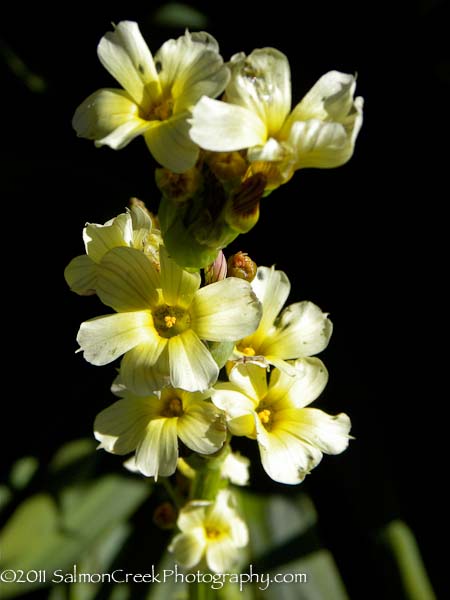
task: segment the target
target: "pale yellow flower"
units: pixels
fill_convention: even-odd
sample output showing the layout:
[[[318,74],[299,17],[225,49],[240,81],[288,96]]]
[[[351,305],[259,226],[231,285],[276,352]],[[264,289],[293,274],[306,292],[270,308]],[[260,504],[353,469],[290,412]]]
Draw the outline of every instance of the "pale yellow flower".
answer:
[[[329,168],[342,165],[352,157],[355,141],[362,124],[363,98],[353,99],[356,83],[354,76],[335,71],[331,71],[322,76],[295,108],[291,112],[291,81],[289,64],[285,55],[274,48],[255,49],[248,57],[243,53],[235,54],[230,61],[231,77],[225,93],[225,102],[203,97],[193,111],[191,136],[194,141],[207,150],[219,152],[247,149],[247,158],[251,164],[250,173],[261,172],[267,176],[267,189],[272,189],[289,180],[295,170],[307,167]]]
[[[124,355],[120,370],[121,382],[134,393],[145,395],[166,385],[194,392],[207,390],[217,380],[219,369],[203,340],[217,342],[234,341],[256,330],[261,316],[261,306],[248,283],[236,278],[229,278],[200,288],[200,273],[185,271],[169,258],[165,246],[160,246],[160,273],[142,252],[130,247],[115,248],[107,252],[98,265],[96,291],[100,299],[117,312],[82,323],[77,339],[87,361],[96,365],[105,365]]]
[[[285,272],[262,266],[257,269],[256,276],[251,285],[263,308],[262,317],[258,329],[237,343],[232,359],[254,362],[264,366],[273,365],[287,372],[294,372],[293,367],[285,361],[318,354],[326,348],[332,333],[332,323],[321,309],[311,302],[307,301],[298,302],[290,305],[282,310],[290,292],[290,283]]]
[[[90,295],[95,293],[97,277],[97,266],[103,257],[110,249],[118,247],[131,247],[143,251],[155,266],[159,265],[159,247],[162,243],[161,232],[153,226],[152,221],[148,213],[139,206],[132,206],[132,208],[103,224],[88,223],[83,230],[83,238],[86,254],[74,258],[65,269],[64,276],[71,290],[81,295]]]
[[[173,553],[176,561],[189,570],[199,564],[201,560],[205,559],[208,567],[212,572],[220,573],[229,572],[238,561],[239,557],[238,550],[246,546],[248,542],[248,530],[246,524],[238,515],[234,506],[233,497],[229,490],[221,490],[214,503],[206,501],[191,501],[180,512],[177,524],[181,532],[174,538],[169,547],[169,551]]]
[[[217,383],[212,393],[212,401],[226,413],[229,430],[233,435],[244,436],[257,440],[263,467],[268,475],[277,482],[288,484],[296,484],[302,482],[306,475],[321,461],[323,453],[338,454],[345,450],[348,444],[350,427],[350,418],[342,413],[333,417],[318,409],[306,407],[323,391],[328,379],[327,372],[322,362],[316,358],[303,358],[294,362],[295,375],[289,375],[277,369],[273,370],[268,384],[265,370],[255,364],[238,364],[231,370],[229,383]]]
[[[122,21],[103,37],[98,46],[98,57],[105,68],[122,85],[123,89],[100,89],[90,96],[77,108],[73,120],[73,125],[79,136],[94,140],[97,146],[107,145],[114,149],[122,148],[139,135],[143,135],[150,152],[159,163],[175,172],[183,172],[195,165],[198,155],[198,146],[190,140],[188,119],[191,109],[202,95],[215,97],[223,91],[229,78],[229,71],[218,52],[218,44],[212,36],[204,32],[194,33],[187,32],[176,40],[168,40],[153,57],[139,30],[137,23],[129,21]]]
[[[226,429],[223,413],[208,400],[210,394],[206,392],[192,393],[170,387],[145,397],[137,396],[127,391],[121,391],[124,397],[101,412],[96,418],[94,426],[95,437],[100,443],[99,447],[117,455],[124,455],[135,451],[134,460],[130,470],[136,470],[147,476],[170,476],[176,471],[178,456],[178,439],[195,452],[202,454],[210,454],[219,450],[226,439]]]

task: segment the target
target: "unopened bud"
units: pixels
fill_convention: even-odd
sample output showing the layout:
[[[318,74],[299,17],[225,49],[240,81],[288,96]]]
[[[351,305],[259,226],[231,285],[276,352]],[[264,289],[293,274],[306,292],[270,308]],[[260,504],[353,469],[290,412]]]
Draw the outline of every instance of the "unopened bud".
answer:
[[[223,181],[227,181],[235,179],[241,180],[247,170],[248,166],[247,162],[240,153],[235,151],[236,152],[212,152],[208,158],[208,164],[210,169],[219,180]]]
[[[239,252],[229,257],[227,264],[228,268],[228,277],[237,277],[250,282],[255,278],[257,270],[257,264],[245,253],[239,250]]]
[[[153,521],[158,528],[165,529],[172,529],[175,527],[177,519],[177,511],[171,502],[164,502],[155,509],[153,516]]]
[[[225,279],[227,275],[227,263],[224,254],[220,250],[214,262],[205,268],[205,283],[209,284]]]
[[[155,170],[155,181],[162,194],[167,198],[178,204],[182,204],[194,195],[200,186],[201,178],[200,174],[197,168],[194,167],[183,173],[175,173],[165,168],[159,168]]]
[[[244,180],[231,197],[225,211],[225,220],[233,228],[241,233],[246,233],[255,225],[259,218],[259,203],[264,193],[266,182],[266,176],[262,173],[257,173]]]

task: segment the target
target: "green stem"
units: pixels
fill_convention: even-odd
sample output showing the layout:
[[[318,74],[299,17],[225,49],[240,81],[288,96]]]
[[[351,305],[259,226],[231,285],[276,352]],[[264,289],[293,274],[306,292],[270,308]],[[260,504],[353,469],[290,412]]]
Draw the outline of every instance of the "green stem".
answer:
[[[161,477],[158,481],[163,486],[167,493],[170,498],[177,508],[180,509],[183,505],[185,503],[176,489],[172,485],[169,479],[165,477]]]

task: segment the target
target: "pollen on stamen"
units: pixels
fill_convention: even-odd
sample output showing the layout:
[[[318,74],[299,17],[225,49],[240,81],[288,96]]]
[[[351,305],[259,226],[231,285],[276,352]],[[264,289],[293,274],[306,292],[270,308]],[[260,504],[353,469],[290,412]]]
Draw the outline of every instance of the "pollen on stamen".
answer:
[[[175,324],[177,320],[176,316],[174,316],[166,315],[164,318],[165,323],[167,328],[172,328]]]
[[[271,411],[268,409],[264,409],[258,413],[258,415],[262,424],[265,425],[269,424],[271,420]]]

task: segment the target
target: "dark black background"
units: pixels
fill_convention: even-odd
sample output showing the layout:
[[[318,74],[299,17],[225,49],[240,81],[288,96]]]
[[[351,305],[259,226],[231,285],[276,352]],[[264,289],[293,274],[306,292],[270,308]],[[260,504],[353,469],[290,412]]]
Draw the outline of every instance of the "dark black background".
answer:
[[[311,492],[319,512],[321,539],[334,553],[352,598],[381,598],[377,582],[381,576],[373,548],[375,532],[392,518],[401,517],[413,528],[437,592],[442,592],[446,565],[443,553],[436,548],[446,517],[441,490],[447,479],[445,455],[447,388],[445,283],[448,278],[446,220],[448,140],[445,133],[449,103],[449,68],[443,3],[425,0],[417,3],[276,2],[266,6],[251,2],[191,3],[210,16],[208,30],[217,37],[225,60],[234,52],[272,45],[286,53],[291,63],[294,104],[329,69],[358,73],[357,93],[365,97],[365,121],[351,162],[337,170],[300,170],[291,182],[263,201],[258,226],[232,246],[248,252],[258,264],[274,264],[286,271],[292,283],[291,301],[310,299],[329,312],[335,328],[330,345],[322,356],[330,371],[330,384],[318,405],[333,413],[345,411],[352,417],[354,440],[345,454],[326,458],[304,485]],[[108,392],[113,368],[95,368],[75,354],[78,323],[103,312],[98,299],[76,297],[67,290],[62,271],[72,257],[82,252],[81,230],[86,221],[102,222],[122,211],[130,196],[139,196],[155,211],[158,203],[152,160],[141,138],[119,153],[76,138],[70,121],[75,107],[95,89],[116,85],[97,60],[95,46],[114,20],[137,19],[152,51],[182,31],[154,26],[151,18],[159,4],[129,2],[118,11],[99,4],[30,8],[11,6],[2,18],[2,56],[9,58],[11,50],[47,83],[44,93],[35,93],[2,61],[1,161],[2,171],[3,372],[2,463],[5,472],[13,459],[31,452],[46,460],[64,440],[91,435],[93,417],[110,399]],[[285,490],[262,477],[255,467],[256,484],[260,489]]]

